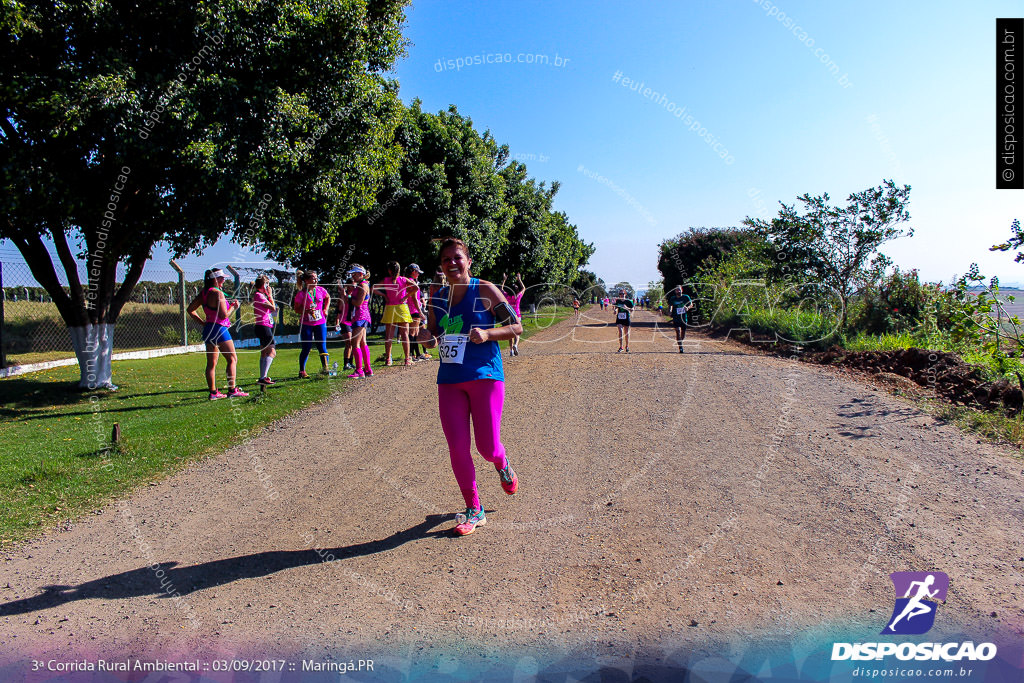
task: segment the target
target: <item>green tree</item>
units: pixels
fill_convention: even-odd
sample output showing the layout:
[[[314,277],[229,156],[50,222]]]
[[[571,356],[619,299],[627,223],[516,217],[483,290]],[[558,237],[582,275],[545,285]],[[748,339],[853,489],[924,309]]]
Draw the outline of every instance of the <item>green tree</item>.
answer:
[[[892,180],[884,180],[882,185],[850,194],[844,207],[831,205],[829,194],[812,196],[808,192],[797,198],[803,205],[803,212],[798,212],[795,205],[782,205],[778,217],[769,220],[746,218],[744,223],[766,239],[775,253],[771,274],[784,279],[810,278],[834,291],[841,301],[840,329],[845,329],[850,298],[863,285],[877,280],[890,261],[877,251],[881,245],[904,234],[913,235],[913,228],[902,229],[898,226],[910,219],[907,207],[911,186],[897,187]]]
[[[674,237],[663,241],[659,245],[658,270],[662,273],[665,289],[670,290],[676,286],[690,282],[702,268],[706,267],[709,260],[720,261],[726,258],[747,242],[760,239],[752,231],[735,228],[714,228],[692,227]]]
[[[228,232],[241,244],[268,246],[281,255],[333,240],[343,222],[371,205],[382,182],[396,171],[400,154],[393,135],[401,108],[396,84],[385,76],[403,50],[404,0],[269,0],[255,4],[224,0],[196,3],[155,0],[141,3],[93,2],[9,2],[3,3],[3,32],[0,41],[0,149],[4,185],[0,237],[12,239],[68,324],[81,368],[83,386],[111,386],[110,362],[114,323],[137,282],[156,242],[165,241],[177,255],[200,250]],[[47,249],[52,240],[68,287],[65,291]],[[85,260],[85,282],[80,277],[78,260]]]
[[[436,263],[437,240],[447,236],[460,237],[470,245],[476,275],[499,280],[502,273],[521,273],[528,285],[553,282],[564,286],[573,281],[594,250],[582,241],[564,213],[552,211],[552,201],[559,188],[556,181],[549,187],[530,178],[523,163],[508,162],[508,146],[498,144],[488,131],[481,133],[454,106],[436,114],[423,111],[418,100],[411,103],[394,137],[404,152],[400,167],[379,192],[374,206],[345,223],[334,244],[303,251],[290,259],[297,266],[317,266],[332,280],[352,261],[368,265],[376,278],[387,261],[396,260],[403,265],[415,261],[428,270]]]
[[[581,270],[576,279],[572,284],[572,288],[582,302],[587,303],[593,298],[602,298],[608,296],[608,294],[604,280],[600,278],[594,273],[588,270]]]

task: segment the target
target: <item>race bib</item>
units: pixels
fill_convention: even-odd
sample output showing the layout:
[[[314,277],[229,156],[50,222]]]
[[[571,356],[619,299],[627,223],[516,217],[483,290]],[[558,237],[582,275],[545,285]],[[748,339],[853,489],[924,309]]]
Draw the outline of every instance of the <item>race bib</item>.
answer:
[[[680,306],[675,309],[676,315],[683,315],[685,312],[685,307]]]
[[[317,308],[312,308],[314,309],[310,309],[308,315],[311,321],[316,322],[320,321],[322,318],[322,314],[321,310]]]
[[[628,314],[624,311],[619,311],[617,315],[617,319],[622,320],[626,320],[628,316]]]
[[[439,344],[439,356],[442,363],[446,363],[463,364],[466,348],[469,341],[469,335],[459,334],[446,334]]]

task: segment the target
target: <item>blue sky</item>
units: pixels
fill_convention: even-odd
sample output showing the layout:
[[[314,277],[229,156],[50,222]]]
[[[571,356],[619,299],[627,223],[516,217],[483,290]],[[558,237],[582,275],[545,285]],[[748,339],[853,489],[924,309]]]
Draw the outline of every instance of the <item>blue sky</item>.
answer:
[[[454,104],[481,129],[489,129],[538,179],[562,183],[555,203],[597,248],[589,267],[606,280],[644,283],[656,277],[657,243],[692,226],[736,226],[747,216],[769,216],[804,192],[829,193],[835,201],[889,178],[912,185],[910,210],[915,234],[883,249],[902,267],[917,267],[925,279],[947,281],[976,260],[985,274],[1024,283],[1024,267],[1013,263],[1011,254],[988,252],[988,247],[1007,238],[1012,218],[1023,217],[1021,191],[994,190],[995,18],[1021,15],[1021,3],[822,3],[757,0],[658,2],[421,0],[408,10],[408,56],[395,68],[404,102],[419,97],[432,112]],[[189,264],[244,257],[235,245],[222,242]],[[626,77],[666,98],[623,87]],[[167,255],[158,249],[153,267],[163,269]],[[457,66],[476,57],[482,63]]]

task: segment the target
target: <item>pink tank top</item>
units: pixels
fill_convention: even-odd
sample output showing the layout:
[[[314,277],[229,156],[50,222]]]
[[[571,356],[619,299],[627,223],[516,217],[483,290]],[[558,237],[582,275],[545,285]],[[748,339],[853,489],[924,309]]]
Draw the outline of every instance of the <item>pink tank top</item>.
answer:
[[[385,298],[387,305],[399,305],[407,302],[407,297],[406,288],[412,281],[402,275],[395,278],[385,278],[382,281]]]
[[[371,320],[369,309],[369,294],[365,295],[353,318],[353,322],[365,320],[366,322]],[[362,289],[361,285],[357,285],[357,288]],[[356,297],[354,293],[352,297]]]
[[[255,320],[255,324],[260,326],[273,327],[274,325],[271,309],[268,304],[270,299],[261,291],[256,291],[253,296],[253,304]]]
[[[328,295],[327,291],[321,286],[316,286],[312,295],[306,290],[297,292],[294,300],[296,304],[302,306],[302,317],[301,324],[306,325],[318,325],[326,323],[326,302]]]
[[[219,311],[219,307],[211,308],[207,306],[208,296],[211,291],[216,291],[223,294],[222,290],[216,287],[210,287],[205,290],[203,294],[203,305],[206,323],[215,323],[224,326],[231,326],[230,317],[217,318]]]
[[[422,295],[421,290],[417,287],[408,295],[407,302],[411,313],[419,313],[421,309],[421,305]]]
[[[517,316],[521,317],[520,306],[522,298],[526,292],[521,292],[523,293],[509,295],[507,299],[509,303],[512,307],[517,315]]]

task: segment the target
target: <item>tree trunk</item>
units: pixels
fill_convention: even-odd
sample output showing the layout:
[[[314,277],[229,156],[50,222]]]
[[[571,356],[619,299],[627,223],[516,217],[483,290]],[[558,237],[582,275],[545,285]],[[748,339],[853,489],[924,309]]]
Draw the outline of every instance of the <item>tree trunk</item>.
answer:
[[[114,325],[107,323],[89,324],[83,327],[69,327],[73,347],[80,366],[80,388],[91,390],[101,389],[117,390],[117,386],[112,383],[112,373],[111,360],[113,347]]]

